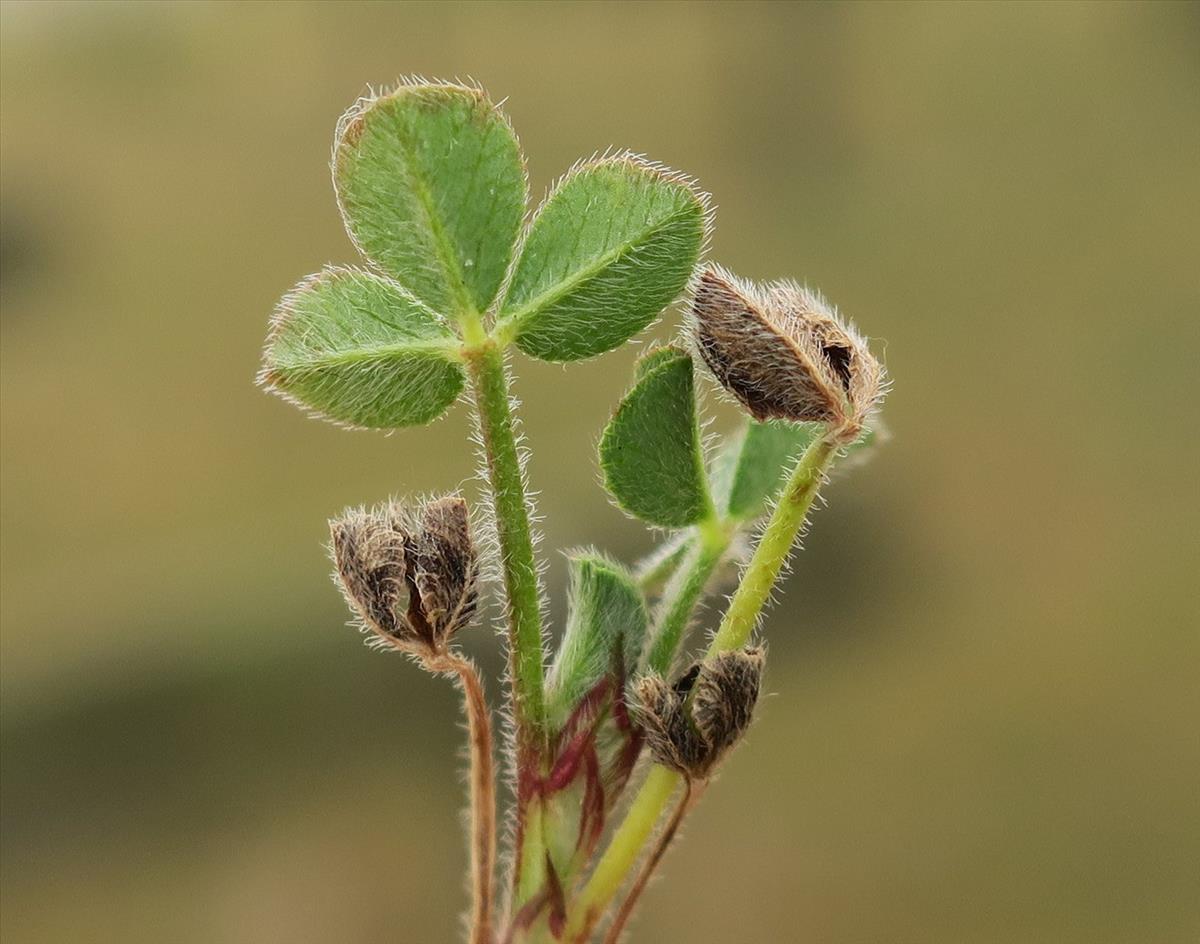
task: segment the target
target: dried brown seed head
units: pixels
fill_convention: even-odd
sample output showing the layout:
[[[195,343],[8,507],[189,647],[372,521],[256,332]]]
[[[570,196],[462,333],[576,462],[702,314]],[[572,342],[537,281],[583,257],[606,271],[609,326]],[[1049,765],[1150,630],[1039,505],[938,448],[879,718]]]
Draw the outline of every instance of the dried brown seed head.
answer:
[[[709,661],[694,664],[673,686],[656,674],[645,675],[636,685],[637,713],[653,758],[659,763],[676,770],[695,781],[708,778],[724,756],[748,728],[758,696],[765,659],[764,649],[754,647],[719,654]]]
[[[703,267],[693,283],[691,315],[695,346],[718,381],[758,420],[777,419],[828,424],[841,442],[856,440],[881,397],[884,385],[884,371],[861,337],[838,319],[835,311],[818,295],[791,282],[776,282],[761,288],[742,281],[715,265]]]
[[[471,537],[467,505],[461,498],[450,497],[428,502],[420,511],[420,527],[406,544],[408,574],[411,581],[409,615],[419,608],[419,618],[429,625],[435,637],[445,640],[471,621],[478,605],[478,557]]]
[[[703,739],[718,755],[732,747],[749,726],[757,700],[765,661],[764,649],[749,646],[745,649],[722,653],[705,665],[697,677],[692,698],[692,715],[697,729]]]
[[[389,504],[370,510],[359,509],[349,510],[330,523],[332,556],[335,567],[335,578],[348,604],[365,626],[384,638],[401,639],[407,634],[398,615],[398,608],[406,596],[404,543],[405,533],[403,510],[397,505]]]
[[[470,621],[478,603],[478,560],[470,532],[466,503],[459,497],[432,500],[411,513],[395,502],[368,509],[351,510],[331,522],[331,549],[335,567],[335,578],[349,604],[366,628],[389,642],[413,652],[428,655],[442,653],[451,636]]]
[[[695,779],[705,765],[706,747],[687,718],[685,711],[685,698],[700,669],[697,664],[674,685],[670,685],[659,675],[651,674],[639,679],[635,689],[637,718],[644,730],[647,745],[654,760]]]

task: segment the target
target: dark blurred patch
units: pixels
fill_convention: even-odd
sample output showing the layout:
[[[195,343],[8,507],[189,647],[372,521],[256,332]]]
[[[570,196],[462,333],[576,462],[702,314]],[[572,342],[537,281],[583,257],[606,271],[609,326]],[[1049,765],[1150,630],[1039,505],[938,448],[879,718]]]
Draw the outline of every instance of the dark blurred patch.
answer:
[[[28,206],[21,204],[19,198],[6,194],[3,210],[0,214],[0,308],[0,323],[8,326],[15,314],[13,305],[19,301],[22,294],[31,291],[55,265],[51,231]]]
[[[458,805],[451,786],[456,777],[458,699],[451,686],[425,677],[400,657],[357,649],[353,633],[301,658],[283,653],[269,662],[245,661],[217,670],[158,678],[100,700],[62,704],[0,727],[4,757],[2,801],[5,862],[11,864],[37,859],[47,866],[64,847],[122,842],[139,835],[171,847],[256,821],[281,793],[304,794],[345,770],[357,769],[364,758],[403,753],[428,777],[444,779],[450,806]]]

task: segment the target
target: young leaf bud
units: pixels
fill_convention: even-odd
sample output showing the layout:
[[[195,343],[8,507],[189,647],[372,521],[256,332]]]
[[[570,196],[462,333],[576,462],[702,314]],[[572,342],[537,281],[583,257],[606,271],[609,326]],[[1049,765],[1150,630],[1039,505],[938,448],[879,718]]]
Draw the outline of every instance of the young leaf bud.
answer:
[[[424,656],[442,653],[451,637],[472,618],[477,604],[478,560],[470,533],[466,503],[461,498],[451,497],[430,501],[412,513],[393,502],[369,510],[353,509],[331,522],[331,550],[335,568],[335,579],[352,609],[368,630],[398,647]]]
[[[691,316],[695,345],[717,380],[759,421],[771,419],[827,424],[843,444],[855,441],[883,394],[883,367],[871,354],[864,340],[838,319],[835,311],[817,294],[788,281],[760,287],[741,281],[716,265],[702,268],[693,285]]]
[[[636,687],[638,718],[645,731],[646,742],[655,761],[676,770],[692,780],[706,780],[729,749],[737,742],[749,725],[758,696],[766,654],[761,648],[750,647],[720,654],[710,661],[697,663],[674,684],[669,686],[658,674],[649,674],[639,680]]]

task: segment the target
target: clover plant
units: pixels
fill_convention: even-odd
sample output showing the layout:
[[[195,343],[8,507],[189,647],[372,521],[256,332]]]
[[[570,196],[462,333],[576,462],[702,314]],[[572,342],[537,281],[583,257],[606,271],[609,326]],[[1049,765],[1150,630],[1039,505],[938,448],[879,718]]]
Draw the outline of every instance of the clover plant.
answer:
[[[332,165],[338,205],[362,264],[327,268],[301,281],[278,305],[265,347],[260,384],[314,415],[345,426],[387,430],[433,422],[463,397],[475,414],[487,488],[474,520],[460,495],[350,509],[330,523],[335,579],[372,643],[405,652],[426,669],[456,679],[464,693],[470,744],[471,943],[615,941],[679,825],[750,722],[761,685],[766,650],[751,638],[831,463],[867,441],[885,388],[884,373],[864,342],[819,296],[787,281],[756,287],[702,260],[713,224],[708,198],[691,179],[629,152],[612,152],[576,163],[530,214],[524,158],[508,119],[481,89],[456,83],[411,80],[357,102],[337,124]],[[550,646],[525,463],[508,368],[513,353],[556,363],[597,357],[631,340],[682,298],[687,315],[678,342],[646,352],[599,441],[600,474],[615,504],[662,534],[661,549],[633,568],[591,550],[569,555],[568,617],[556,645]],[[478,671],[456,640],[476,616],[481,567],[499,574],[507,655],[504,762],[513,790],[503,874],[497,861],[496,756],[492,715]],[[718,442],[701,434],[699,368],[748,415],[740,431]],[[707,646],[694,655],[689,636],[700,604],[723,572],[737,573],[736,587]]]

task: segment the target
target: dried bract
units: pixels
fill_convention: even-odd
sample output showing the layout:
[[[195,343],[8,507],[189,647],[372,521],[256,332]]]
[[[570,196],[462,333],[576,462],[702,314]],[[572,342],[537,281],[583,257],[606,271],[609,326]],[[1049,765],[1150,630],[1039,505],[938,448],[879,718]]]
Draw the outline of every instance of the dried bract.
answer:
[[[817,294],[790,282],[772,283],[762,288],[741,281],[716,265],[702,268],[693,285],[691,316],[695,346],[718,381],[759,421],[771,419],[828,424],[839,441],[849,443],[857,439],[884,392],[884,371],[861,337],[838,319],[835,311]]]
[[[331,522],[331,551],[335,566],[335,578],[347,601],[365,627],[390,643],[421,655],[435,655],[444,651],[449,639],[472,619],[478,600],[478,559],[470,533],[467,506],[461,498],[450,497],[430,501],[412,513],[397,503],[349,511]]]
[[[644,728],[646,740],[654,760],[683,774],[691,780],[706,780],[724,756],[748,728],[758,696],[766,655],[761,648],[750,647],[719,654],[713,660],[697,663],[671,686],[658,674],[650,674],[640,679],[636,687],[638,719]]]

